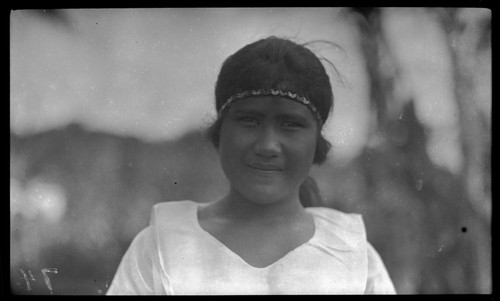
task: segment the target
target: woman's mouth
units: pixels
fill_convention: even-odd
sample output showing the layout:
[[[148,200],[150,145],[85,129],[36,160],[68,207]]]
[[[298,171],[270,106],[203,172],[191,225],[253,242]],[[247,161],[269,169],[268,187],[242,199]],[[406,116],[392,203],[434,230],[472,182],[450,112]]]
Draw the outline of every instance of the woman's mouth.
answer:
[[[253,164],[248,164],[248,168],[249,167],[255,170],[263,172],[269,172],[269,173],[273,172],[277,172],[282,171],[282,168],[280,166],[271,164],[255,163],[251,163]]]

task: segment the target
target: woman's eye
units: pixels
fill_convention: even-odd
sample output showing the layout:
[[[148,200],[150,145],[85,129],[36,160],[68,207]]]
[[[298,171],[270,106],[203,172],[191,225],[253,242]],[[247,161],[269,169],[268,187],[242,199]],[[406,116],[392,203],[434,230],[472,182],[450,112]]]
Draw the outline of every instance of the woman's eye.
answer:
[[[247,116],[243,116],[238,118],[237,117],[237,121],[245,125],[251,125],[251,126],[255,125],[259,125],[259,120],[253,117]]]
[[[282,124],[283,127],[289,129],[298,129],[304,127],[303,124],[295,121],[290,120],[288,121],[284,121]]]

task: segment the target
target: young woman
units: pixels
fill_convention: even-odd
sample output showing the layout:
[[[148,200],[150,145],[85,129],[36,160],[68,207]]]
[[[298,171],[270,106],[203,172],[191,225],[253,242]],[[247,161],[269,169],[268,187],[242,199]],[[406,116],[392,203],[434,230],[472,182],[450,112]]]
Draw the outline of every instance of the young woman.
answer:
[[[311,167],[324,161],[330,146],[320,132],[332,109],[333,95],[329,78],[320,60],[306,47],[285,39],[270,37],[245,46],[227,59],[222,66],[215,88],[216,107],[219,117],[209,130],[209,135],[219,154],[221,166],[230,184],[228,192],[222,199],[204,204],[191,201],[178,201],[161,203],[154,206],[150,225],[136,236],[123,258],[107,294],[334,294],[395,293],[394,287],[379,255],[366,239],[365,229],[361,216],[323,207],[316,207],[320,201],[315,181],[308,176]]]

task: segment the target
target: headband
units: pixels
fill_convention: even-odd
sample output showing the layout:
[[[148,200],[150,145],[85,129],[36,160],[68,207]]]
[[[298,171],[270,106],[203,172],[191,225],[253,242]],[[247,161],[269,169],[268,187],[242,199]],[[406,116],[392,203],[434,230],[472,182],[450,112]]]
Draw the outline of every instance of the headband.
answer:
[[[323,121],[315,105],[312,103],[305,97],[298,94],[287,91],[278,90],[270,89],[265,90],[261,89],[259,90],[255,90],[245,91],[241,93],[238,93],[229,97],[226,101],[221,107],[219,111],[220,116],[228,106],[229,107],[234,101],[253,96],[267,95],[284,97],[307,106],[313,113],[321,125]]]

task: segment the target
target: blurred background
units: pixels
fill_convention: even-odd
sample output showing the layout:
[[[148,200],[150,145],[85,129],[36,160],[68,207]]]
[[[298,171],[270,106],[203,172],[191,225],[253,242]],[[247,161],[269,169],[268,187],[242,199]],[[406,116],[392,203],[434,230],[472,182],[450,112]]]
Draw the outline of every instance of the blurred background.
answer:
[[[363,214],[369,239],[382,256],[399,294],[491,293],[491,10],[477,8],[167,8],[157,9],[12,10],[10,17],[10,273],[12,292],[19,294],[105,294],[119,263],[135,234],[148,225],[152,205],[159,202],[187,199],[203,202],[213,201],[225,194],[228,184],[218,164],[217,154],[203,134],[214,118],[214,85],[222,60],[246,44],[271,35],[288,37],[300,42],[327,39],[340,47],[320,43],[312,44],[310,49],[334,63],[335,69],[327,65],[335,95],[334,111],[323,131],[333,146],[326,163],[312,169],[328,207]]]

